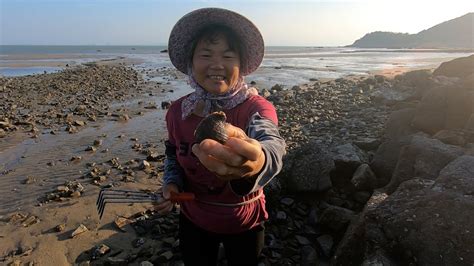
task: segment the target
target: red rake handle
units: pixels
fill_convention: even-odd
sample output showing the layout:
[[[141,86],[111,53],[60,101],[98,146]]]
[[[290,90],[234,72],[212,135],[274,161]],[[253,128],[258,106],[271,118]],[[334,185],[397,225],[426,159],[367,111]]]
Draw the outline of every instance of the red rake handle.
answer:
[[[196,199],[194,193],[186,192],[177,193],[175,192],[170,192],[170,198],[169,200],[176,203],[177,202],[188,201]]]

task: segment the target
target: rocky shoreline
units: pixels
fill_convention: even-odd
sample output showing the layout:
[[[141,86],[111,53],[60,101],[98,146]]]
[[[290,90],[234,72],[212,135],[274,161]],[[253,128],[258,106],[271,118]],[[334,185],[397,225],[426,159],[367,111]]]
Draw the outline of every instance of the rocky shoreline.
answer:
[[[276,106],[279,117],[281,134],[287,140],[288,150],[283,171],[266,189],[270,219],[266,224],[266,244],[261,261],[261,265],[390,265],[409,264],[432,265],[471,265],[474,260],[472,224],[474,169],[474,114],[473,70],[467,71],[456,62],[443,65],[435,71],[414,71],[390,79],[383,76],[345,78],[328,81],[313,80],[309,83],[287,88],[276,85],[271,88],[261,88],[259,92]],[[16,230],[40,238],[51,239],[66,247],[62,263],[84,265],[182,265],[177,239],[177,212],[161,218],[149,210],[150,206],[131,206],[111,209],[111,215],[122,216],[102,226],[91,210],[77,215],[70,213],[69,205],[92,208],[100,187],[112,185],[138,189],[159,185],[162,174],[163,154],[159,143],[133,141],[134,160],[104,160],[89,164],[77,183],[69,183],[57,188],[45,197],[50,202],[29,213],[16,212],[2,217],[3,240]],[[82,77],[101,77],[109,82],[99,86],[102,90],[89,91],[84,98],[69,96],[77,91],[77,84],[65,90],[57,90],[72,73],[41,75],[44,83],[55,75],[54,80],[64,80],[53,89],[70,97],[47,96],[52,86],[39,98],[30,88],[42,86],[38,82],[17,94],[12,88],[32,83],[26,78],[0,80],[0,87],[5,98],[1,128],[7,137],[16,130],[38,131],[34,127],[63,130],[93,116],[97,118],[119,118],[107,106],[112,99],[121,100],[136,97],[137,92],[147,93],[152,88],[159,92],[157,84],[148,84],[134,71],[122,66],[88,66],[80,70]],[[0,261],[14,265],[25,263],[41,264],[45,244],[25,236],[1,246]],[[29,110],[32,99],[50,104],[43,110]],[[58,218],[47,218],[41,208],[59,213]],[[84,100],[90,113],[77,110]],[[107,73],[120,73],[116,79],[107,79]],[[69,119],[60,114],[66,107]],[[65,222],[60,218],[69,214],[70,218]],[[42,113],[49,109],[48,116]]]

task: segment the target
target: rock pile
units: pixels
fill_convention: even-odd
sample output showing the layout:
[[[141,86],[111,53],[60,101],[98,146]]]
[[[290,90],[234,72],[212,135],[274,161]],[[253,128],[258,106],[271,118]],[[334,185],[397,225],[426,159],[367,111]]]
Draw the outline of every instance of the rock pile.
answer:
[[[330,235],[335,243],[329,254],[331,265],[356,265],[376,263],[387,265],[410,264],[433,265],[470,265],[474,260],[473,253],[474,237],[470,229],[474,224],[468,217],[473,215],[474,158],[473,154],[474,142],[472,122],[474,111],[474,86],[470,80],[472,73],[462,77],[450,76],[440,68],[432,74],[426,71],[414,71],[387,81],[376,76],[362,81],[355,86],[366,84],[372,88],[368,102],[352,108],[368,111],[363,118],[371,115],[369,104],[381,105],[374,110],[391,110],[390,116],[383,116],[387,121],[379,132],[385,135],[367,135],[360,137],[365,141],[359,141],[358,134],[346,138],[336,130],[331,131],[337,137],[329,138],[322,133],[322,139],[314,137],[303,145],[290,145],[289,154],[285,159],[285,169],[279,177],[280,185],[269,189],[270,194],[286,193],[310,195],[309,203],[317,219],[306,216],[307,221],[312,220],[321,231],[314,235],[305,234],[314,247],[321,235]],[[298,136],[296,129],[305,125],[282,119],[282,133],[286,138]],[[295,118],[311,112],[314,103],[302,102],[292,104],[306,107],[298,112],[298,108],[289,108]],[[273,102],[278,106],[289,106],[281,98]],[[377,126],[370,126],[360,129],[373,133]],[[324,261],[323,256],[312,263]],[[274,92],[268,98],[277,97]],[[293,259],[292,263],[304,263]],[[474,56],[468,59],[473,64]],[[283,111],[282,117],[290,111]],[[317,249],[319,256],[323,250]]]
[[[89,121],[95,121],[101,117],[112,115],[110,108],[110,103],[125,99],[138,92],[138,85],[142,81],[137,72],[130,68],[122,66],[100,66],[92,64],[69,69],[57,73],[19,77],[0,77],[0,136],[6,136],[9,132],[21,129],[32,132],[33,136],[38,133],[42,127],[50,129],[53,134],[59,129],[64,129],[70,133],[74,133]]]

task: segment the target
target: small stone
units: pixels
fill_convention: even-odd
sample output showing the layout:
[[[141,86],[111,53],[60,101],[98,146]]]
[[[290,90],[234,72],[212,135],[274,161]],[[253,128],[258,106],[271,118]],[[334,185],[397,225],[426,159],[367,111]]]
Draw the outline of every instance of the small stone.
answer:
[[[83,158],[80,156],[75,156],[71,157],[70,161],[79,161]]]
[[[86,123],[83,121],[79,120],[75,120],[74,123],[75,126],[85,126]]]
[[[80,224],[78,228],[73,232],[72,231],[71,238],[73,238],[80,234],[84,233],[88,231],[88,229],[85,225],[81,224]]]
[[[144,243],[145,245],[145,239],[143,238],[137,238],[139,239],[135,239],[132,243],[133,247],[137,248],[143,245]]]
[[[119,229],[124,232],[126,232],[125,226],[132,223],[133,221],[124,217],[117,217],[114,222],[115,226]]]
[[[100,244],[100,245],[96,247],[92,253],[92,259],[96,259],[102,256],[111,251],[110,247],[104,244]]]
[[[287,219],[287,217],[286,213],[282,211],[278,211],[277,214],[277,220],[283,221]]]
[[[298,235],[295,236],[295,237],[299,244],[302,245],[310,245],[311,243],[306,237]]]
[[[162,259],[166,259],[164,260],[168,261],[173,257],[173,253],[171,251],[167,251],[163,253],[159,256],[158,260],[159,259],[160,261],[160,257]]]
[[[140,163],[140,164],[139,168],[142,169],[148,169],[152,166],[151,165],[148,161],[144,160]]]
[[[281,203],[286,206],[291,206],[294,202],[294,200],[290,198],[284,198],[280,200]]]
[[[24,222],[23,220],[22,226],[24,227],[28,227],[32,225],[40,222],[39,218],[35,216],[31,215],[33,216],[29,216]]]
[[[90,151],[94,152],[98,149],[97,148],[93,146],[89,146],[84,150],[86,151]]]
[[[65,226],[67,225],[64,224],[60,224],[56,226],[55,229],[56,232],[61,232],[65,230]]]
[[[140,266],[153,266],[154,264],[148,261],[142,261],[140,264]],[[164,254],[160,255],[160,258],[162,255]],[[165,259],[168,260],[170,259]]]
[[[31,184],[36,182],[36,178],[35,178],[31,176],[27,176],[27,177],[24,181],[23,179],[23,184]]]
[[[101,146],[102,144],[102,140],[94,140],[93,145],[94,146]]]
[[[80,197],[81,196],[81,192],[77,191],[73,191],[75,192],[72,192],[70,196],[74,198]]]
[[[58,186],[56,189],[57,192],[67,192],[69,191],[69,187],[68,186],[60,185],[62,186]]]

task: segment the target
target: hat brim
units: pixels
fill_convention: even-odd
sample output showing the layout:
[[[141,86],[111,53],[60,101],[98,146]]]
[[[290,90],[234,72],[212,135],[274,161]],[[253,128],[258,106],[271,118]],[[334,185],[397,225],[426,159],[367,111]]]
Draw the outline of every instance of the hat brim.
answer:
[[[168,47],[169,56],[173,65],[184,74],[188,74],[188,70],[189,58],[192,41],[196,38],[196,34],[202,29],[207,26],[216,24],[228,27],[235,32],[236,36],[241,40],[242,51],[240,72],[243,77],[255,71],[262,62],[264,54],[264,43],[262,35],[256,26],[249,20],[245,17],[239,14],[229,10],[218,8],[203,8],[191,12],[182,17],[175,25],[172,30],[169,38]]]

